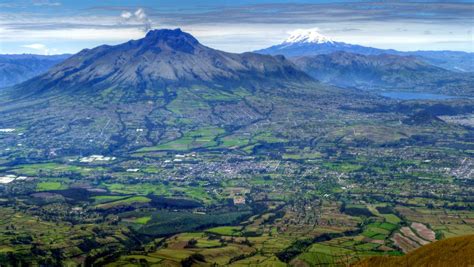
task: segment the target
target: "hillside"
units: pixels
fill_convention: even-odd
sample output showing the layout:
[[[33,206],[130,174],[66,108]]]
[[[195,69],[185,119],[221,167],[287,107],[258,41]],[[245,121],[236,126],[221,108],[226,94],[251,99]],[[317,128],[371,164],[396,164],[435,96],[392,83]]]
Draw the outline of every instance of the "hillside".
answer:
[[[70,56],[69,54],[47,56],[41,55],[23,54],[21,55],[0,55],[0,88],[14,85],[27,80],[33,77],[44,73],[55,65],[63,61]]]
[[[329,54],[324,54],[312,56],[295,57],[291,59],[296,65],[313,77],[323,82],[344,87],[354,87],[365,90],[403,90],[434,93],[442,93],[450,95],[474,95],[474,76],[471,74],[462,74],[446,70],[427,63],[414,56],[403,56],[387,54],[373,55],[365,55],[339,51]]]
[[[374,267],[381,266],[385,267],[414,266],[431,266],[435,267],[440,266],[472,266],[474,263],[474,235],[467,236],[455,237],[428,244],[403,256],[398,256],[384,257],[380,256],[368,258],[354,265],[354,267]]]

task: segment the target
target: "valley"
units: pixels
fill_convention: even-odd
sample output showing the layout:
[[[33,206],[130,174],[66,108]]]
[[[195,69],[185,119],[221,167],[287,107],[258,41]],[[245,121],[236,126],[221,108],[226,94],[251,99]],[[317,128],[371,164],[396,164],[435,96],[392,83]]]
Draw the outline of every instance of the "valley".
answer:
[[[283,57],[226,53],[203,46],[193,36],[178,30],[152,30],[145,38],[114,46],[104,46],[80,52],[42,75],[3,91],[0,98],[0,262],[13,266],[31,263],[50,266],[346,266],[373,256],[399,256],[439,239],[474,234],[473,185],[474,132],[472,126],[473,99],[462,94],[458,98],[402,100],[386,98],[365,90],[341,88],[314,80]]]

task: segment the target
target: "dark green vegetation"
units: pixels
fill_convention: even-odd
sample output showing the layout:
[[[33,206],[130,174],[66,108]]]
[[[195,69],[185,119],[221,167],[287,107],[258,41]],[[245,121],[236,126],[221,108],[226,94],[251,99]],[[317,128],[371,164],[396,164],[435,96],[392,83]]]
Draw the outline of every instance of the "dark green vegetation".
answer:
[[[398,102],[351,90],[343,90],[315,82],[284,59],[250,54],[238,55],[211,50],[197,43],[195,39],[178,31],[151,33],[148,40],[140,40],[114,47],[102,47],[81,52],[50,72],[1,95],[0,118],[0,179],[2,183],[0,205],[0,256],[4,264],[33,263],[47,265],[104,265],[113,266],[154,265],[179,266],[183,265],[286,266],[346,265],[372,255],[400,255],[437,239],[474,233],[473,186],[474,142],[472,100],[418,101]],[[119,59],[142,55],[166,62],[171,59],[176,64],[159,66],[179,79],[165,79],[148,69],[144,57],[120,69],[124,71],[134,69],[134,74],[109,71],[110,64],[127,64]],[[66,83],[67,76],[77,77],[76,83]],[[14,99],[15,93],[27,92],[22,99]],[[206,81],[206,73],[213,73],[212,82]],[[120,86],[109,87],[115,78]],[[206,64],[194,65],[204,60]]]

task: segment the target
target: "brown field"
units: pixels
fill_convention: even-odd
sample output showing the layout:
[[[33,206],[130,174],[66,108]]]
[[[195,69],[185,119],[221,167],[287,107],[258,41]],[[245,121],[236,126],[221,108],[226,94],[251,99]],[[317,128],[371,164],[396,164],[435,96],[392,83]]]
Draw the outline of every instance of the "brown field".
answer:
[[[423,239],[431,241],[435,241],[436,240],[435,236],[435,232],[428,228],[424,224],[415,222],[411,224],[411,228],[413,228],[419,236],[421,236]]]
[[[400,230],[401,233],[407,237],[411,239],[421,245],[425,245],[431,242],[429,242],[419,237],[408,227],[402,227]]]
[[[403,256],[378,256],[367,258],[353,265],[355,267],[389,267],[412,266],[420,266],[441,267],[448,266],[465,267],[474,266],[474,235],[470,235],[468,236],[456,237],[434,242],[413,251]]]
[[[406,253],[415,249],[419,247],[420,245],[414,241],[410,239],[399,233],[395,233],[392,238],[392,239],[396,246],[400,247],[401,250]]]

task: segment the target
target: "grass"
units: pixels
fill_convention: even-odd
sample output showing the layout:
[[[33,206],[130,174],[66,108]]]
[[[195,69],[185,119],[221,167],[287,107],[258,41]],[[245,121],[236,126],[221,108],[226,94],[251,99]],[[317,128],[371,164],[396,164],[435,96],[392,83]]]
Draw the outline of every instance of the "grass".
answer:
[[[207,128],[202,128],[185,133],[181,138],[172,141],[156,146],[143,148],[138,150],[137,152],[148,152],[168,150],[179,151],[186,151],[195,148],[212,147],[217,145],[216,139],[218,135],[225,133],[225,129],[210,127],[205,127]]]
[[[356,247],[357,250],[366,250],[368,251],[373,250],[380,246],[380,244],[369,243],[366,243],[358,245]]]
[[[284,159],[297,160],[310,159],[314,159],[321,158],[321,153],[317,152],[313,152],[315,153],[297,153],[295,154],[291,153],[287,153],[283,154],[282,158]]]
[[[108,267],[125,266],[132,266],[136,265],[134,263],[138,262],[141,260],[146,260],[146,262],[154,264],[158,264],[164,260],[161,258],[154,257],[142,255],[128,255],[126,256],[122,256],[116,261],[112,263],[106,265],[104,265]]]
[[[357,267],[366,267],[373,266],[378,267],[419,266],[470,266],[474,265],[474,235],[466,236],[451,238],[435,242],[421,247],[403,256],[378,256],[368,258],[354,265]]]
[[[196,247],[201,248],[210,248],[219,247],[221,246],[221,242],[220,244],[219,240],[213,240],[199,239],[196,245]]]
[[[277,143],[284,142],[287,140],[277,137],[273,136],[272,133],[268,132],[264,132],[266,133],[261,133],[252,137],[252,141],[255,142],[260,142],[273,143]]]
[[[17,211],[4,207],[0,211],[0,235],[2,243],[0,247],[0,253],[7,252],[11,252],[12,248],[17,252],[25,251],[30,254],[33,244],[40,244],[40,249],[44,251],[50,251],[58,249],[67,255],[77,255],[77,253],[88,253],[92,248],[84,247],[82,251],[77,248],[81,241],[88,239],[95,238],[96,234],[94,232],[99,226],[102,234],[111,240],[128,240],[127,234],[129,230],[125,228],[103,224],[72,224],[59,221],[54,222],[43,220],[41,218]],[[118,241],[113,244],[101,243],[101,250],[106,251],[113,246],[113,252],[124,248]],[[27,238],[32,241],[19,243],[16,241]],[[30,261],[29,265],[38,265],[36,261]],[[14,230],[9,227],[14,225]]]
[[[4,253],[13,252],[16,250],[14,248],[7,246],[0,246],[0,253]]]
[[[305,252],[298,256],[298,259],[302,260],[307,263],[312,265],[309,266],[320,266],[318,265],[325,266],[330,266],[334,264],[335,264],[335,260],[333,256],[329,254],[317,252]]]
[[[317,243],[312,245],[311,245],[308,251],[311,252],[317,252],[331,255],[338,254],[345,254],[350,253],[353,251],[343,248],[337,247],[321,244]]]
[[[207,204],[214,202],[214,199],[211,197],[209,195],[205,190],[203,187],[175,187],[171,189],[176,192],[181,192],[185,194],[187,196],[193,199],[201,201]]]
[[[367,225],[365,229],[362,233],[363,236],[379,240],[385,240],[388,236],[392,230],[396,228],[396,226],[391,224],[385,223],[373,223],[368,225]]]
[[[106,195],[102,196],[95,196],[91,198],[93,199],[95,204],[98,204],[110,202],[118,200],[125,198],[127,197],[125,196],[113,196]]]
[[[397,226],[391,223],[381,223],[378,227],[382,228],[383,229],[387,229],[385,230],[391,231],[395,230],[397,227]]]
[[[246,146],[249,142],[248,138],[246,138],[242,136],[227,136],[219,140],[222,143],[218,146],[221,147],[228,148],[235,147],[239,147]]]
[[[230,245],[223,247],[215,248],[211,249],[207,249],[200,251],[200,255],[201,254],[207,259],[211,262],[217,264],[217,266],[225,266],[228,264],[229,260],[235,257],[246,254],[252,250],[247,247],[230,244]]]
[[[170,196],[169,187],[163,184],[139,183],[141,184],[126,184],[114,183],[112,184],[103,184],[108,190],[115,193],[126,194],[138,194],[145,195],[152,194],[166,196]]]
[[[285,267],[288,265],[285,263],[280,261],[277,257],[273,256],[264,256],[257,254],[257,255],[240,260],[233,263],[229,266],[251,266],[272,267]]]
[[[78,173],[84,175],[89,173],[93,171],[101,171],[105,169],[98,167],[90,168],[79,166],[63,164],[53,163],[40,163],[38,164],[27,164],[18,166],[13,170],[15,173],[30,176],[36,176],[47,175],[53,173],[58,173],[69,172]]]
[[[108,209],[121,206],[127,206],[135,204],[143,203],[147,203],[151,201],[149,198],[142,196],[133,196],[135,197],[130,197],[128,198],[115,201],[109,202],[102,204],[97,205],[96,208],[103,209]]]
[[[48,191],[65,189],[67,187],[65,186],[59,182],[39,182],[37,185],[36,190],[39,191]]]
[[[364,166],[355,164],[347,163],[334,163],[326,162],[322,165],[328,169],[341,172],[353,172],[359,170]]]
[[[317,243],[310,246],[308,250],[301,254],[301,255],[297,258],[306,262],[312,266],[316,266],[320,265],[325,266],[338,266],[338,263],[354,254],[354,251],[342,247],[332,246],[320,243]]]
[[[194,254],[194,252],[186,250],[180,249],[168,249],[164,248],[152,253],[149,253],[149,256],[158,257],[158,258],[167,259],[172,261],[179,262],[184,259]]]
[[[133,221],[136,223],[141,224],[146,224],[151,220],[151,216],[145,216],[143,217],[137,218]]]
[[[215,234],[219,235],[228,236],[239,236],[241,233],[242,227],[238,226],[224,226],[220,227],[216,227],[212,228],[206,230],[206,232]]]
[[[393,214],[381,214],[381,216],[385,218],[386,222],[393,224],[395,224],[395,225],[400,223],[401,221],[401,219],[397,216]]]

